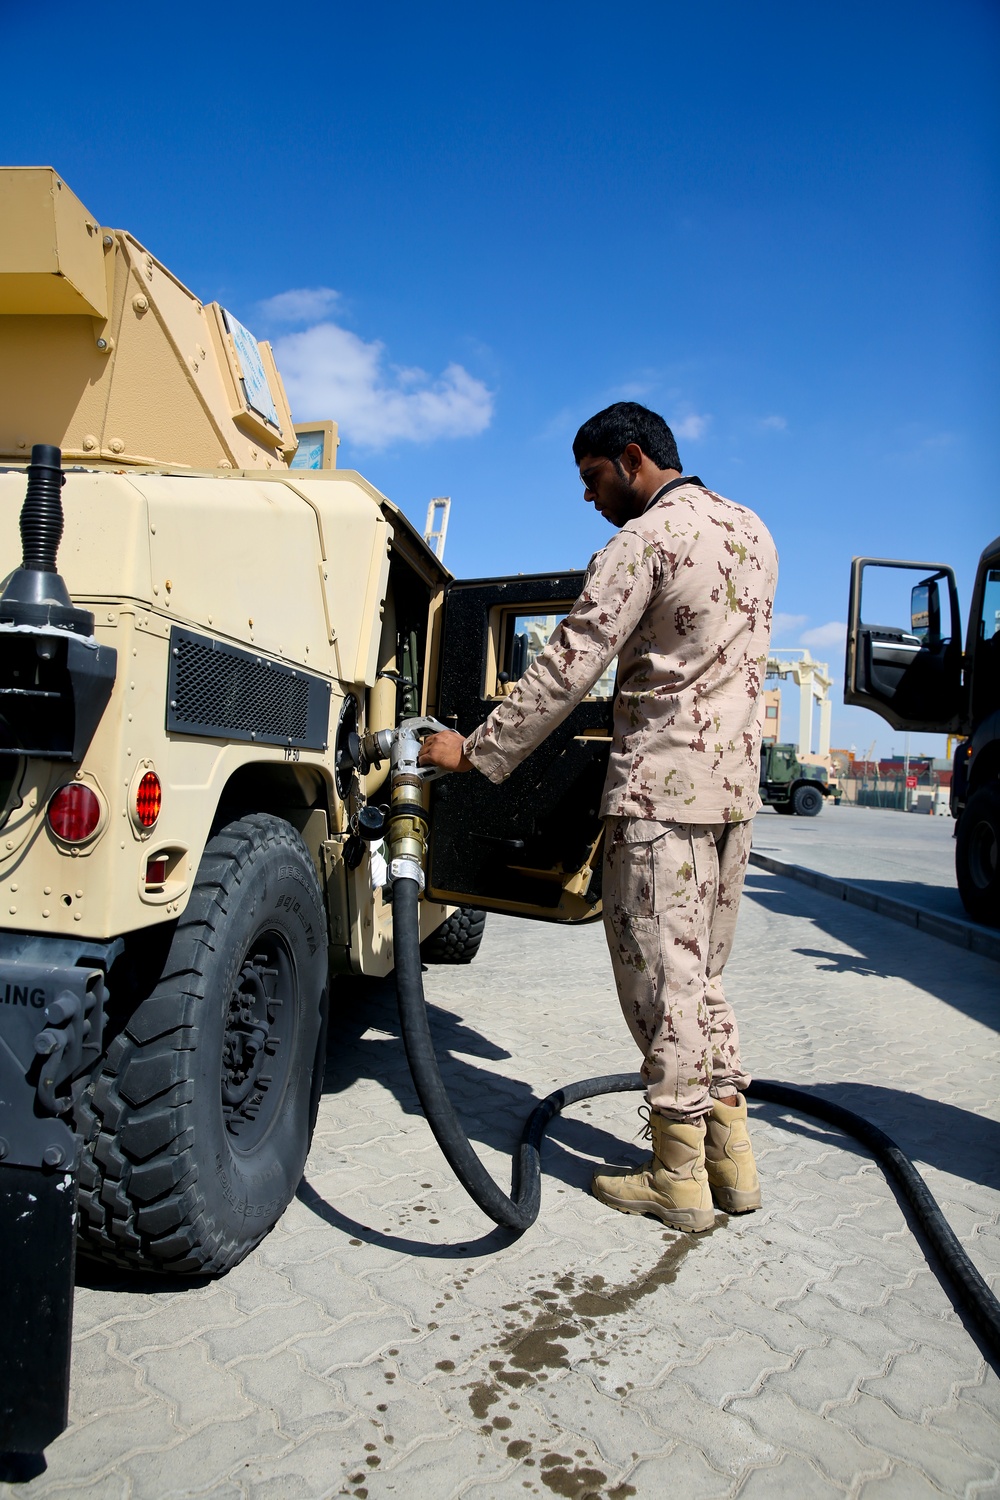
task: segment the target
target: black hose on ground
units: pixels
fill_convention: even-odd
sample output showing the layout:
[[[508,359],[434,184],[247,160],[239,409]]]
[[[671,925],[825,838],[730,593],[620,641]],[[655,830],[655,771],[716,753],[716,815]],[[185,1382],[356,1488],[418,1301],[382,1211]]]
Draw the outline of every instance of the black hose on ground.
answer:
[[[499,1225],[518,1231],[526,1230],[539,1214],[541,1185],[540,1143],[549,1124],[566,1106],[604,1094],[642,1090],[645,1084],[637,1074],[604,1075],[567,1085],[544,1098],[526,1121],[515,1163],[510,1197],[504,1193],[479,1161],[444,1086],[431,1037],[424,994],[419,946],[419,887],[415,880],[399,876],[393,883],[393,930],[396,988],[403,1042],[417,1094],[435,1139],[463,1187],[483,1211]],[[887,1175],[899,1183],[962,1302],[970,1312],[984,1341],[1000,1359],[1000,1303],[973,1265],[913,1163],[888,1135],[855,1113],[815,1094],[770,1080],[755,1080],[748,1093],[752,1099],[773,1103],[828,1122],[866,1145]]]
[[[972,1263],[917,1169],[897,1144],[881,1129],[857,1114],[823,1097],[776,1081],[763,1079],[753,1081],[748,1093],[751,1098],[779,1105],[823,1120],[857,1139],[869,1149],[885,1173],[900,1185],[921,1227],[940,1259],[960,1299],[974,1317],[985,1341],[1000,1358],[1000,1302]]]

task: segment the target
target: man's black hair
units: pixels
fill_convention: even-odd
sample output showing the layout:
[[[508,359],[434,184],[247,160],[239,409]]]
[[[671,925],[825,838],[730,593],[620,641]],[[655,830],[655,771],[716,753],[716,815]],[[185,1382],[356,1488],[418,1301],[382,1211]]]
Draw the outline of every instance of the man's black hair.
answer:
[[[660,469],[672,469],[683,472],[673,434],[664,419],[654,412],[635,402],[618,402],[599,412],[580,427],[573,442],[573,454],[577,462],[585,456],[604,457],[617,461],[628,444],[636,443],[647,457]]]

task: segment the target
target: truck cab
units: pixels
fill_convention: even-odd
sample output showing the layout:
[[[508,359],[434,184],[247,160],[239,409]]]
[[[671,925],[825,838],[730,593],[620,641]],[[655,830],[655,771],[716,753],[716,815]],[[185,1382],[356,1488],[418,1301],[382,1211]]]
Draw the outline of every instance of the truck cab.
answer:
[[[825,799],[832,797],[839,802],[839,793],[825,766],[801,761],[795,744],[766,743],[761,750],[759,792],[762,802],[783,814],[815,817],[822,809]]]

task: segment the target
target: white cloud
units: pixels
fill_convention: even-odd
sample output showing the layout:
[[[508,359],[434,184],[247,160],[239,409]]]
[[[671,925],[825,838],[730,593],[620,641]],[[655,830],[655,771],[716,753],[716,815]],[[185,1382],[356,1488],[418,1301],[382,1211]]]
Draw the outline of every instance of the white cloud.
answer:
[[[923,463],[943,455],[963,442],[962,432],[944,430],[928,433],[913,422],[897,430],[894,435],[898,445],[894,451],[889,451],[885,456],[894,461],[908,464]]]
[[[707,414],[689,413],[675,420],[668,423],[677,439],[688,441],[696,441],[701,439],[705,434],[711,421],[711,416]]]
[[[788,424],[786,418],[779,414],[773,414],[761,419],[759,426],[763,429],[773,431],[786,431]]]
[[[928,435],[922,440],[919,446],[921,451],[934,451],[952,447],[956,441],[956,434],[947,431]]]
[[[635,379],[616,386],[613,395],[613,400],[635,401],[643,404],[656,389],[656,377],[651,373],[648,377]]]
[[[569,444],[580,425],[579,409],[574,410],[568,407],[561,407],[544,425],[536,436],[536,440],[548,443],[558,439]]]
[[[790,635],[796,636],[807,621],[808,616],[778,612],[773,615],[772,630],[772,637],[775,642]]]
[[[824,648],[832,646],[844,646],[846,642],[846,623],[832,621],[802,632],[801,639],[803,645],[810,648]]]
[[[258,303],[258,310],[263,320],[270,323],[291,324],[315,323],[325,317],[340,299],[340,294],[330,287],[291,289]]]
[[[342,436],[356,445],[379,450],[397,441],[428,442],[438,438],[476,435],[489,425],[493,411],[493,393],[459,364],[450,363],[436,379],[417,367],[397,367],[386,362],[384,345],[378,340],[367,342],[349,330],[327,321],[298,332],[286,334],[275,342],[275,354],[292,408],[302,421],[331,417],[339,422]]]

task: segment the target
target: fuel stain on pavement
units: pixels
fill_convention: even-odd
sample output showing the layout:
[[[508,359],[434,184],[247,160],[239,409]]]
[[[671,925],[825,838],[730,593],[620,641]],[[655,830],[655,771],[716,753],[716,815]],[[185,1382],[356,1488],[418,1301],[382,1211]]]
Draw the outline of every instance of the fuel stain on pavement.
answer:
[[[684,1258],[727,1219],[718,1214],[712,1229],[697,1237],[685,1234],[674,1236],[655,1264],[629,1282],[611,1286],[599,1273],[579,1279],[570,1271],[556,1279],[553,1289],[538,1287],[520,1301],[505,1304],[504,1311],[513,1316],[496,1348],[501,1357],[489,1360],[489,1375],[467,1387],[470,1410],[481,1423],[505,1393],[503,1387],[515,1389],[548,1381],[550,1371],[570,1368],[569,1343],[581,1337],[599,1364],[605,1362],[607,1332],[595,1326],[602,1320],[625,1314],[640,1301],[674,1282]],[[574,1465],[572,1458],[548,1453],[540,1461],[538,1478],[552,1491],[567,1500],[625,1500],[637,1492],[624,1483],[606,1490],[607,1475],[593,1467]],[[523,1460],[531,1445],[518,1440],[507,1447],[508,1455]]]
[[[602,1500],[603,1496],[610,1500],[626,1500],[637,1493],[633,1486],[626,1484],[615,1485],[610,1491],[602,1488],[607,1482],[607,1476],[603,1471],[584,1465],[569,1467],[574,1463],[571,1458],[550,1452],[541,1458],[539,1477],[548,1488],[565,1500]]]

